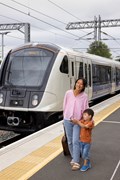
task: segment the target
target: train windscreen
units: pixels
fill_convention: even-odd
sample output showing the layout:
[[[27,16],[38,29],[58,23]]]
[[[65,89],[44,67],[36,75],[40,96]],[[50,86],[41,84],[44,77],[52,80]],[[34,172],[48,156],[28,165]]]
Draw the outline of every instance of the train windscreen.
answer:
[[[27,48],[29,49],[24,49],[11,53],[9,61],[6,75],[5,79],[5,83],[6,85],[10,84],[14,86],[38,86],[42,85],[42,82],[45,76],[47,69],[49,66],[49,64],[54,54],[53,53],[53,52],[43,49],[35,48]]]

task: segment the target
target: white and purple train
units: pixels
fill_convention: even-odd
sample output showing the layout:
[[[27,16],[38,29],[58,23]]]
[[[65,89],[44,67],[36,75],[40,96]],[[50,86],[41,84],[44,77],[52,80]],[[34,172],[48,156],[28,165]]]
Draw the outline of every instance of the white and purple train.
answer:
[[[80,77],[84,77],[87,82],[86,92],[88,95],[90,101],[106,95],[115,93],[116,91],[120,90],[120,63],[113,60],[89,54],[77,52],[70,49],[64,48],[53,44],[47,43],[39,44],[41,43],[30,43],[17,48],[10,51],[2,63],[0,73],[0,130],[11,130],[17,132],[33,132],[38,130],[52,123],[59,121],[62,117],[62,108],[64,95],[67,89],[73,88],[76,79]]]

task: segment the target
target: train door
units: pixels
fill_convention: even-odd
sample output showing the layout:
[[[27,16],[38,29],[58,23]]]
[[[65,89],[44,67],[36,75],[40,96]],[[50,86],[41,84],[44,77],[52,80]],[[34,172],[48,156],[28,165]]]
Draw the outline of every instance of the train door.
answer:
[[[76,61],[75,65],[76,69],[76,77],[77,79],[81,77],[83,78],[84,77],[83,72],[83,61],[81,57],[76,57]]]
[[[86,79],[87,83],[87,85],[85,91],[88,95],[89,99],[89,101],[92,97],[92,71],[91,60],[89,59],[84,59],[86,58],[83,59],[84,65],[84,78]]]
[[[70,88],[73,89],[75,82],[76,78],[75,69],[75,58],[76,57],[72,56],[67,57],[69,58],[69,72],[70,84]]]

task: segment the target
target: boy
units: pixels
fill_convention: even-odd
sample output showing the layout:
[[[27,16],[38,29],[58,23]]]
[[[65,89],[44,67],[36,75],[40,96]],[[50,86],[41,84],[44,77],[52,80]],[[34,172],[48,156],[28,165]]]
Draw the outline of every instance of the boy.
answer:
[[[89,153],[91,145],[91,141],[92,129],[94,126],[94,121],[92,119],[94,115],[94,111],[91,109],[86,109],[83,113],[82,119],[80,121],[73,119],[70,121],[73,122],[75,124],[79,124],[77,125],[81,126],[80,135],[80,149],[82,157],[84,161],[84,163],[81,169],[79,170],[84,171],[85,171],[89,169],[90,167],[91,169],[91,165],[89,157]],[[74,166],[73,165],[72,170],[74,170]]]

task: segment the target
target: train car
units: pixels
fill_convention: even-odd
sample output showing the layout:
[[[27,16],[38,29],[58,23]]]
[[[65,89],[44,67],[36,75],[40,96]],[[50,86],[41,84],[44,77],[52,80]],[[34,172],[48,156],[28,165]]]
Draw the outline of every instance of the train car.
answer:
[[[86,53],[82,53],[56,45],[48,43],[29,43],[17,48],[10,51],[2,63],[0,73],[0,129],[13,131],[21,133],[29,133],[34,132],[46,126],[56,122],[62,119],[62,110],[64,94],[68,89],[73,88],[76,79],[80,77],[84,77],[87,81],[86,92],[88,95],[90,101],[103,96],[114,93],[120,89],[120,63],[113,60],[92,55]]]

